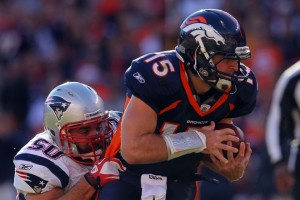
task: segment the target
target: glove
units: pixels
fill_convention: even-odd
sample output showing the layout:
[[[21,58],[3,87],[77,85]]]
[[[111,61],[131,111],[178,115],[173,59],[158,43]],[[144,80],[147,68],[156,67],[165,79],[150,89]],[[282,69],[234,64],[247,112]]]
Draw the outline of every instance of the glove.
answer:
[[[119,180],[119,171],[124,172],[126,169],[123,165],[119,159],[111,157],[112,158],[107,157],[99,160],[95,162],[93,167],[91,171],[85,174],[84,176],[87,182],[97,190],[107,183]]]

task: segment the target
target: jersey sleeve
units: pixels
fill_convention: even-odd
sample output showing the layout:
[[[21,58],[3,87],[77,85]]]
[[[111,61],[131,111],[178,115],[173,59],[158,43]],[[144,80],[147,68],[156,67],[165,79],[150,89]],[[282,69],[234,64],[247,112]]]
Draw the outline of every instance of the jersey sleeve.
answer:
[[[130,98],[132,94],[137,97],[143,101],[147,104],[154,110],[159,113],[161,100],[160,100],[162,95],[167,95],[168,91],[165,90],[169,86],[163,82],[169,77],[160,77],[154,73],[153,68],[154,63],[148,63],[144,61],[148,58],[146,57],[141,57],[141,58],[134,60],[131,65],[127,70],[125,74],[125,84],[127,88],[127,94]]]
[[[236,105],[232,112],[230,113],[228,117],[231,118],[239,117],[251,113],[254,109],[256,105],[256,100],[258,89],[258,84],[255,76],[253,72],[251,72],[245,83],[240,86],[238,84],[238,93],[237,98]]]
[[[51,190],[54,188],[60,188],[64,189],[68,184],[69,180],[68,169],[58,158],[57,160],[49,158],[41,152],[32,150],[28,150],[25,145],[15,157],[13,161],[15,166],[14,185],[18,192],[23,194],[32,193],[37,194],[46,192]]]

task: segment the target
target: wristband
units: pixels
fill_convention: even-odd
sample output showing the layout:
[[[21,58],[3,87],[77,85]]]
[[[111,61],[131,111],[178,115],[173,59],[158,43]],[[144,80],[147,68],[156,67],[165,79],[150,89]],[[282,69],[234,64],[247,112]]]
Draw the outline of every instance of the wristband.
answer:
[[[100,183],[100,179],[98,176],[97,179],[93,177],[90,173],[91,172],[89,172],[85,174],[84,177],[87,182],[93,187],[97,190],[101,189]]]
[[[194,130],[192,131],[186,132],[182,132],[174,134],[164,135],[163,138],[165,140],[168,151],[168,160],[170,160],[181,156],[184,155],[192,153],[199,153],[203,151],[206,147],[206,136],[202,133],[198,131]]]

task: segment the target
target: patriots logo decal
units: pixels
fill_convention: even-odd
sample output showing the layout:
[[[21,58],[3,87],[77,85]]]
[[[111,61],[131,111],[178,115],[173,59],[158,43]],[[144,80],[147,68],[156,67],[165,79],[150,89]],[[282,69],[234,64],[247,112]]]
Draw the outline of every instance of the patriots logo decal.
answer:
[[[63,115],[63,114],[68,108],[71,103],[62,98],[58,96],[51,96],[49,97],[48,97],[45,103],[49,105],[54,112],[58,120],[60,120]]]
[[[32,174],[16,170],[16,174],[24,180],[36,193],[40,194],[47,184],[49,182],[39,177]]]

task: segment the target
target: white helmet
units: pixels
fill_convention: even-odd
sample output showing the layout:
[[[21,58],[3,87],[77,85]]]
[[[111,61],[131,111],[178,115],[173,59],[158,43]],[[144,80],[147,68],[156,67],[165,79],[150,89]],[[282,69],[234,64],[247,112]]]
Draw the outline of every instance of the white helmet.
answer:
[[[108,123],[108,112],[105,111],[103,100],[94,89],[84,84],[77,82],[67,82],[58,86],[51,91],[46,100],[44,106],[44,127],[64,153],[75,161],[81,164],[91,165],[98,159],[103,157],[108,143],[111,139]],[[92,136],[73,136],[69,133],[69,129],[82,128],[97,124],[97,134]],[[82,143],[88,144],[90,151],[87,153],[81,153],[75,144]]]

